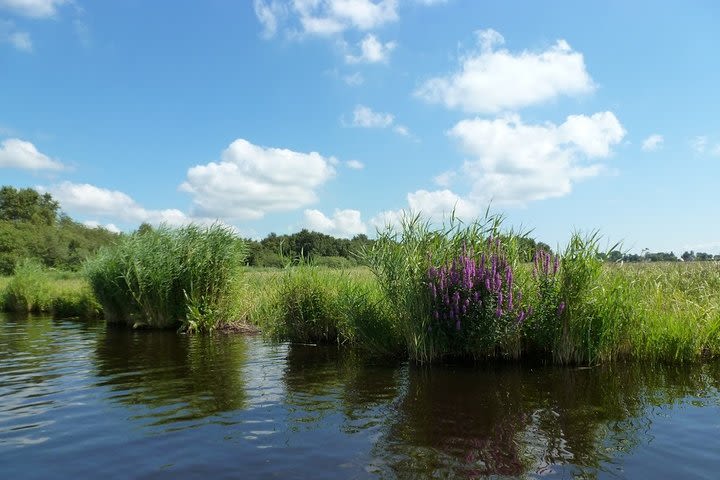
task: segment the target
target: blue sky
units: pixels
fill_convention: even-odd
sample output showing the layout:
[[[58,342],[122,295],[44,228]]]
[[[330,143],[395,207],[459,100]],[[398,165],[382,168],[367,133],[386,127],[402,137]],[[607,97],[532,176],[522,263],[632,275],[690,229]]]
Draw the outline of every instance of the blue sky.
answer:
[[[74,219],[124,230],[134,230],[141,222],[178,224],[220,220],[253,237],[308,228],[336,235],[373,234],[377,226],[396,221],[402,210],[420,211],[437,220],[454,208],[466,220],[482,213],[491,201],[493,211],[505,214],[509,226],[532,228],[537,238],[553,245],[564,243],[572,231],[599,229],[610,244],[621,240],[629,250],[720,252],[720,225],[716,211],[720,198],[720,64],[718,60],[720,8],[716,2],[479,2],[467,0],[338,0],[174,1],[0,0],[0,183],[52,192]]]

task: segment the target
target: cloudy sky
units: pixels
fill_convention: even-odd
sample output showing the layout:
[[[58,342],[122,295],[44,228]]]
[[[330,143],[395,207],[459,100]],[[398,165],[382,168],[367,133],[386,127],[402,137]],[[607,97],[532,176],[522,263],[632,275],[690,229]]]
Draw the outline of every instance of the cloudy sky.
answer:
[[[623,241],[627,250],[698,250],[720,253],[720,120],[719,5],[716,1],[482,2],[471,0],[314,0],[178,1],[0,0],[0,183],[52,192],[70,216],[90,224],[131,231],[142,222],[178,224],[222,220],[251,238],[309,228],[338,236],[373,235],[377,227],[397,220],[403,210],[420,212],[439,221],[453,209],[462,219],[472,219],[489,207],[507,217],[508,226],[533,229],[533,235],[553,246],[565,242],[572,231],[599,229],[609,242]]]

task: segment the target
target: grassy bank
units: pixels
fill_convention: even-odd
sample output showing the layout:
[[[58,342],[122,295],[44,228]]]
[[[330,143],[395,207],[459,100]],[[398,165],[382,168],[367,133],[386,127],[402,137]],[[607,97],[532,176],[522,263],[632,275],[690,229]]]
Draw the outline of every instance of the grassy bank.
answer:
[[[46,313],[61,318],[68,317],[99,318],[102,314],[101,308],[91,291],[88,282],[82,274],[77,272],[65,272],[46,269],[39,262],[32,260],[28,260],[17,263],[13,277],[0,277],[0,311],[5,311],[17,313]]]
[[[455,222],[438,229],[416,218],[407,220],[399,231],[386,230],[363,256],[369,268],[335,269],[303,264],[283,269],[243,268],[243,245],[229,232],[220,228],[165,229],[129,236],[112,248],[104,250],[86,266],[86,278],[47,271],[32,263],[21,263],[14,278],[0,280],[0,297],[6,310],[55,312],[58,316],[93,315],[101,305],[107,320],[159,327],[179,327],[193,331],[209,331],[217,327],[251,324],[260,328],[267,337],[281,341],[346,345],[374,354],[406,356],[417,362],[434,362],[452,359],[540,359],[561,364],[594,364],[623,360],[685,362],[720,356],[720,264],[715,262],[615,264],[602,262],[598,235],[575,235],[565,250],[556,254],[542,249],[530,254],[519,247],[523,236],[501,229],[502,219],[490,216],[481,222],[466,225]]]

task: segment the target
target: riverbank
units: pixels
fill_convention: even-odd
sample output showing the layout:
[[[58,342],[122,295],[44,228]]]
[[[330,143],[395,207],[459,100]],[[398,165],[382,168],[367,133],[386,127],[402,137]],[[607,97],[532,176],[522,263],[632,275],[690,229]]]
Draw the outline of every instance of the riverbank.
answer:
[[[706,263],[670,263],[623,265],[604,264],[582,302],[583,308],[567,306],[557,319],[568,325],[583,325],[585,348],[595,348],[593,357],[565,363],[593,364],[624,359],[671,363],[696,361],[720,356],[720,264]],[[385,295],[380,283],[370,269],[361,267],[345,270],[306,266],[297,266],[286,269],[243,269],[236,284],[233,310],[238,316],[218,323],[216,330],[224,332],[262,332],[266,337],[280,341],[338,344],[363,350],[373,355],[410,356],[402,315]],[[86,280],[78,273],[44,271],[31,280],[0,276],[0,305],[4,310],[46,312],[58,317],[102,317],[102,309],[92,293]],[[538,356],[552,359],[553,352],[538,352],[530,341],[542,334],[547,336],[553,325],[546,325],[544,332],[537,332],[539,324],[518,325],[514,345],[502,345],[482,352],[474,358],[515,358]],[[516,270],[515,276],[532,278],[534,264],[523,264]],[[452,352],[439,358],[457,357]],[[560,331],[558,335],[570,335],[570,331]],[[548,308],[536,303],[535,308]]]

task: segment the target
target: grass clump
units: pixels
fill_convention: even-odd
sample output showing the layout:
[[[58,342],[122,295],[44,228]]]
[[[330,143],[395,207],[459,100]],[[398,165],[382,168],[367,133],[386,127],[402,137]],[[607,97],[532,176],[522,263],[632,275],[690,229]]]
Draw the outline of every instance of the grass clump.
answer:
[[[272,284],[266,287],[265,303],[257,309],[255,320],[267,336],[277,340],[299,343],[337,344],[358,347],[377,354],[393,354],[401,350],[402,346],[382,293],[374,279],[366,269],[338,270],[305,264],[290,266],[272,279]]]
[[[25,259],[18,262],[15,267],[14,274],[5,288],[3,304],[5,310],[20,313],[37,313],[50,311],[52,304],[52,287],[51,282],[42,264],[37,259]]]
[[[97,256],[86,265],[85,272],[94,293],[102,306],[107,320],[115,322],[125,322],[131,325],[158,328],[178,327],[187,331],[210,331],[219,324],[232,318],[235,313],[233,293],[245,256],[245,245],[228,228],[218,225],[207,227],[191,225],[176,229],[164,227],[124,237],[114,246],[102,249]]]

